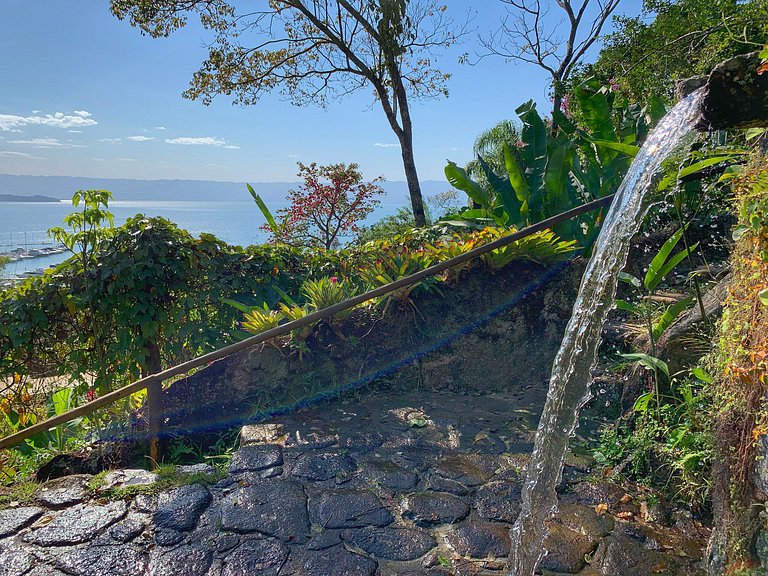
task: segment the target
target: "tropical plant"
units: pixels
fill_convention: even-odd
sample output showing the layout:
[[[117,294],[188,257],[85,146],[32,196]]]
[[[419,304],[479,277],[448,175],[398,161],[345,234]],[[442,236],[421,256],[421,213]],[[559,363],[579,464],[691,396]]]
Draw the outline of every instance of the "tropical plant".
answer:
[[[449,161],[445,169],[446,178],[455,187],[465,192],[479,208],[469,209],[445,219],[455,221],[462,220],[479,224],[520,228],[555,215],[577,205],[615,192],[638,149],[635,143],[645,137],[649,127],[660,115],[660,110],[643,109],[616,101],[615,94],[592,81],[578,87],[573,96],[580,102],[582,128],[561,112],[554,113],[561,128],[553,134],[531,100],[515,110],[523,124],[515,153],[508,143],[503,144],[506,173],[502,175],[495,172],[482,156],[478,156],[478,163],[485,176],[485,182],[474,181],[466,171]],[[557,235],[567,240],[577,240],[581,246],[589,246],[595,237],[601,217],[599,211],[561,224],[555,230]]]
[[[669,304],[662,304],[660,310],[655,294],[658,286],[673,270],[697,248],[698,244],[691,245],[673,255],[673,251],[678,243],[683,237],[685,227],[676,231],[663,245],[650,263],[646,274],[642,282],[636,277],[625,272],[620,275],[621,280],[637,289],[644,288],[645,292],[635,304],[621,298],[616,300],[617,307],[632,314],[643,322],[648,339],[650,353],[636,352],[621,355],[626,359],[634,362],[653,373],[654,383],[654,392],[641,396],[638,402],[647,404],[652,398],[656,405],[658,418],[660,418],[661,394],[661,383],[662,377],[669,382],[670,376],[667,364],[657,357],[657,343],[662,333],[673,323],[676,318],[690,306],[694,298],[689,296],[678,299]]]
[[[339,247],[341,238],[349,234],[357,234],[360,222],[371,213],[380,202],[376,197],[385,192],[379,185],[384,179],[379,177],[370,182],[363,182],[361,173],[357,164],[338,164],[319,166],[315,163],[309,165],[299,164],[299,176],[305,181],[300,189],[289,191],[289,208],[277,210],[279,222],[273,218],[261,199],[249,185],[249,190],[268,222],[261,228],[272,233],[275,240],[293,245],[312,246],[328,249]]]

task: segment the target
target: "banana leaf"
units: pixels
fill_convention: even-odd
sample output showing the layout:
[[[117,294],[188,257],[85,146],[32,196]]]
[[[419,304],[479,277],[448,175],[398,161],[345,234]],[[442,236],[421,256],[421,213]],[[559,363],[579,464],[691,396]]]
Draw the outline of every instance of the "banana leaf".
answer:
[[[474,202],[486,208],[490,207],[490,200],[486,192],[481,185],[470,178],[464,169],[458,166],[453,162],[448,159],[448,163],[444,170],[448,182],[454,187],[465,192]]]

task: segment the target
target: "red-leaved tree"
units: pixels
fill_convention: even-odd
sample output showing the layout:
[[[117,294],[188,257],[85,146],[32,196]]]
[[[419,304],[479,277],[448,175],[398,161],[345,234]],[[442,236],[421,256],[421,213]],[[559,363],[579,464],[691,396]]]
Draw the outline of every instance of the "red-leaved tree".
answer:
[[[266,223],[262,228],[274,235],[276,240],[291,244],[310,245],[329,249],[337,245],[339,237],[358,233],[358,223],[371,213],[380,202],[378,198],[384,191],[378,183],[384,181],[384,177],[379,177],[370,182],[362,182],[363,178],[358,165],[354,163],[347,165],[343,163],[319,166],[315,162],[309,165],[299,164],[299,175],[305,182],[298,190],[289,191],[288,199],[290,206],[277,212],[279,220],[275,229]]]

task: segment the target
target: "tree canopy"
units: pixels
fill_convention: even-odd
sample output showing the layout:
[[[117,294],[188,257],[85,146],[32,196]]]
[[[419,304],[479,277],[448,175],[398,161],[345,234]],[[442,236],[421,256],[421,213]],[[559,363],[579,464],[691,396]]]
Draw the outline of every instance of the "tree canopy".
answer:
[[[371,88],[401,146],[403,163],[417,225],[424,225],[424,209],[413,154],[410,100],[446,96],[449,76],[434,64],[438,52],[454,43],[466,30],[446,15],[446,7],[433,0],[270,0],[266,2],[240,2],[237,7],[254,6],[251,12],[239,12],[233,3],[222,0],[111,0],[111,10],[119,19],[127,19],[145,33],[156,37],[167,36],[187,23],[190,15],[197,14],[203,26],[215,34],[206,60],[194,75],[183,96],[209,103],[217,95],[231,96],[235,104],[254,105],[264,93],[276,90],[295,105],[314,104],[327,107],[329,102],[367,87]]]
[[[762,0],[644,0],[642,13],[636,16],[616,17],[614,32],[607,36],[596,62],[585,67],[575,78],[575,82],[592,75],[612,84],[632,101],[645,103],[654,97],[672,99],[676,80],[709,72],[715,64],[732,56],[757,50],[768,41],[768,1]]]

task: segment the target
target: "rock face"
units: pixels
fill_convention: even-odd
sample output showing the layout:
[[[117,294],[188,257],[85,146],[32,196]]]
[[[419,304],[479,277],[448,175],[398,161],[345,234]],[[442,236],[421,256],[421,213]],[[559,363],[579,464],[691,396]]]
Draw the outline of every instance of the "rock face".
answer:
[[[731,129],[768,126],[768,73],[759,74],[760,59],[757,52],[738,56],[718,64],[712,71],[707,81],[704,99],[701,105],[702,117],[696,127],[701,130]]]
[[[410,314],[390,314],[375,323],[363,323],[354,314],[337,327],[343,339],[328,330],[319,329],[305,341],[307,354],[287,354],[273,347],[250,349],[221,360],[168,387],[163,401],[168,418],[166,430],[182,432],[246,422],[253,414],[255,405],[270,407],[293,404],[307,398],[307,379],[310,374],[312,393],[329,393],[348,384],[358,386],[385,378],[390,383],[409,383],[419,377],[423,388],[485,392],[506,390],[546,381],[577,291],[583,267],[579,260],[547,269],[536,264],[514,263],[494,274],[479,269],[452,288],[451,298],[426,294],[415,294],[412,299],[420,320],[415,323]],[[333,467],[318,457],[317,461],[300,463],[299,472],[327,477]],[[247,470],[269,465],[269,450],[259,460],[250,455],[232,463],[236,469]],[[515,365],[515,370],[488,370],[496,364]],[[349,462],[337,460],[335,464],[342,474]],[[366,446],[355,442],[357,450],[376,446],[372,441]],[[365,347],[353,343],[364,338]]]
[[[249,442],[233,455],[229,476],[211,485],[189,485],[159,492],[156,485],[144,484],[145,494],[110,502],[98,490],[50,500],[51,506],[25,506],[0,510],[0,576],[416,576],[500,576],[510,547],[509,531],[520,507],[520,468],[525,465],[526,456],[512,451],[530,439],[535,421],[509,422],[516,410],[534,411],[542,398],[531,390],[530,394],[502,393],[473,396],[436,392],[381,394],[351,402],[339,401],[276,420],[271,434],[262,435],[262,445],[249,430]],[[625,516],[632,508],[623,490],[604,482],[585,483],[585,473],[571,458],[564,493],[547,542],[549,553],[541,567],[548,576],[567,574],[625,576],[660,574],[696,576],[703,542],[659,526],[652,527]],[[92,477],[58,479],[49,491],[91,484]],[[133,482],[146,476],[136,471],[118,471],[105,481]],[[504,450],[485,442],[485,434],[493,434]]]

